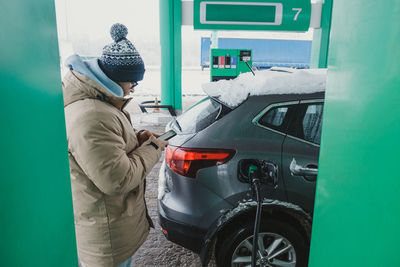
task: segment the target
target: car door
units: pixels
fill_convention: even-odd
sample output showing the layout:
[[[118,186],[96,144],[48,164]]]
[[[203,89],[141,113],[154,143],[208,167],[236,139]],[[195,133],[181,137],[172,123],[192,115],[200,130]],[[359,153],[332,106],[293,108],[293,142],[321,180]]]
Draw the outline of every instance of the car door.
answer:
[[[308,212],[313,213],[314,204],[319,155],[323,109],[323,99],[317,100],[305,100],[300,102],[297,108],[296,114],[292,120],[288,128],[287,134],[282,146],[282,172],[287,194],[288,201],[298,205]]]
[[[291,101],[289,102],[282,102],[269,105],[253,120],[253,123],[259,127],[256,134],[252,135],[252,139],[257,141],[257,146],[251,148],[252,153],[256,153],[256,156],[252,156],[249,158],[255,158],[265,160],[275,164],[278,168],[278,180],[276,186],[269,184],[262,184],[262,198],[275,199],[285,201],[287,201],[287,197],[285,191],[285,187],[282,174],[280,170],[282,165],[281,162],[282,159],[281,154],[283,142],[284,142],[287,130],[292,119],[296,112],[299,101]]]

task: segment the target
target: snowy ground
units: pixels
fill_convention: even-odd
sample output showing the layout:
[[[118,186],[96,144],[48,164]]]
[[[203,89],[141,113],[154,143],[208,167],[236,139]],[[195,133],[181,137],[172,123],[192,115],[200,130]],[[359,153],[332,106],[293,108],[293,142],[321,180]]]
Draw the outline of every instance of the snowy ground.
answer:
[[[126,108],[132,115],[132,120],[134,124],[139,122],[140,120],[139,116],[146,116],[140,110],[138,104],[144,101],[153,100],[157,98],[160,102],[161,98],[161,72],[160,68],[148,67],[147,66],[144,78],[135,89],[131,103]],[[202,89],[202,84],[209,82],[210,76],[209,68],[202,71],[200,67],[197,68],[182,68],[182,110],[184,111],[205,97],[206,95]],[[152,112],[151,108],[148,112]]]
[[[202,89],[201,84],[210,82],[210,71],[208,68],[201,71],[201,67],[186,67],[182,68],[182,96],[204,96],[206,95]],[[134,96],[140,97],[151,96],[154,98],[157,97],[160,99],[161,93],[161,71],[160,67],[156,66],[146,66],[146,71],[143,80],[139,82],[138,86],[135,87],[135,91]],[[67,72],[67,68],[63,65],[61,67],[61,77],[63,78]]]
[[[200,67],[194,67],[190,68],[182,68],[182,96],[197,95],[205,95],[201,87],[201,83],[206,83],[210,81],[210,73],[209,69],[205,69],[202,71]],[[140,96],[161,96],[161,69],[158,67],[146,67],[146,72],[144,78],[135,89],[135,94],[133,95]]]
[[[191,251],[169,241],[165,238],[158,222],[157,200],[158,190],[158,177],[161,164],[164,159],[164,154],[146,178],[146,192],[145,196],[149,214],[155,224],[155,229],[151,229],[148,237],[146,241],[134,255],[133,259],[132,267],[200,267],[201,264],[199,256]],[[153,98],[147,91],[146,95],[137,95],[135,91],[132,102],[125,108],[130,112],[134,127],[138,130],[146,129],[156,133],[163,133],[165,128],[165,123],[157,124],[142,123],[139,119],[142,116],[146,116],[140,110],[137,104],[143,101]],[[185,110],[205,96],[182,96],[182,102],[183,110]],[[191,78],[200,80],[199,76],[203,75],[201,71],[190,72]],[[217,265],[212,260],[208,267],[214,267]]]

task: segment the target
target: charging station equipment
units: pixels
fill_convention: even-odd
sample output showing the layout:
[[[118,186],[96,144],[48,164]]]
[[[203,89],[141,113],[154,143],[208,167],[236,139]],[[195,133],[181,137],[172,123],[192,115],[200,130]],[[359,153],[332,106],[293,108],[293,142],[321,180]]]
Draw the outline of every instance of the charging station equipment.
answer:
[[[252,50],[234,49],[211,49],[211,57],[212,61],[211,68],[211,81],[217,81],[223,79],[232,79],[236,78],[239,74],[251,71],[252,65]],[[250,68],[246,65],[249,64]]]

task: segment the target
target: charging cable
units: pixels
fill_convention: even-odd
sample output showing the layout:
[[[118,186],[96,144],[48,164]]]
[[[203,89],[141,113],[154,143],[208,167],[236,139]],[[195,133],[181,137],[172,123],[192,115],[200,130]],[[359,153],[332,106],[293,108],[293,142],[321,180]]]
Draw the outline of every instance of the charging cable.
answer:
[[[256,216],[253,235],[252,257],[251,258],[251,266],[254,267],[256,266],[256,257],[258,249],[258,236],[261,218],[261,212],[262,202],[260,188],[260,180],[258,176],[257,175],[258,167],[253,165],[252,164],[249,168],[249,178],[251,179],[251,183],[253,195],[255,195],[256,196],[257,204]]]

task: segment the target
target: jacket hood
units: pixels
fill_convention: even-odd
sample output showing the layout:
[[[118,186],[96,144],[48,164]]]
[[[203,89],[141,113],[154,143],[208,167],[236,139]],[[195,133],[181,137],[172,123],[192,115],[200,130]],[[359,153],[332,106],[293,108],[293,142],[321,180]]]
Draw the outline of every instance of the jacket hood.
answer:
[[[97,59],[87,60],[89,61],[83,61],[79,55],[72,55],[66,60],[65,64],[70,70],[65,76],[63,80],[64,96],[64,107],[74,102],[85,99],[92,98],[100,99],[110,103],[120,109],[131,97],[124,97],[122,88],[116,83],[107,77],[98,65]]]

